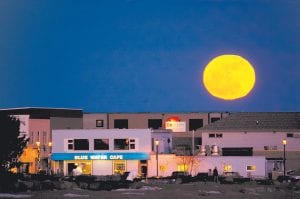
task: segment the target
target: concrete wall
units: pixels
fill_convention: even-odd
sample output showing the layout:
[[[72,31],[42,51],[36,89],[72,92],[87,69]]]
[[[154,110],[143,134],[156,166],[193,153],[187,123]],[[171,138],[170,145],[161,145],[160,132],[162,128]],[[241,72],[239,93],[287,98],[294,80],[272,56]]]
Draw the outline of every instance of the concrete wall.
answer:
[[[81,118],[63,117],[51,117],[50,120],[51,128],[52,130],[57,129],[82,129],[83,127],[83,119]]]
[[[101,114],[84,114],[83,117],[83,128],[86,129],[107,129],[108,127],[107,118],[108,120],[108,114],[102,113],[104,114],[99,113]],[[96,124],[96,120],[103,120],[103,127],[97,127]]]

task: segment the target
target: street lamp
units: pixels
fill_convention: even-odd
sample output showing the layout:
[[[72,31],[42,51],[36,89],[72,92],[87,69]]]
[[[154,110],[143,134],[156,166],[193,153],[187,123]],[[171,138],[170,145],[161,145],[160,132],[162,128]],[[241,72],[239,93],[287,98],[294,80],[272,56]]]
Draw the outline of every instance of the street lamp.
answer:
[[[37,167],[38,165],[38,171],[39,173],[40,165],[40,142],[38,141],[36,142],[37,148],[37,153],[38,151],[37,157],[38,163]]]
[[[284,169],[284,182],[286,178],[286,156],[285,149],[287,142],[287,140],[285,139],[283,139],[282,142],[284,149],[284,155],[283,159]]]
[[[48,144],[49,150],[48,165],[48,171],[51,176],[52,172],[50,171],[52,171],[52,167],[51,162],[52,164],[51,160],[52,146],[52,142],[49,142]]]
[[[157,140],[155,141],[156,151],[156,172],[157,170],[156,175],[158,178],[158,151],[159,141]]]

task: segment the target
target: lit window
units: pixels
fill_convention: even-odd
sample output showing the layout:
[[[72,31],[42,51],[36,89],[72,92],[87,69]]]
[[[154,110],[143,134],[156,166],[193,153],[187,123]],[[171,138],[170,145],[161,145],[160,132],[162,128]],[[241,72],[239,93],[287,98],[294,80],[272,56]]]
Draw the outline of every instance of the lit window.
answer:
[[[159,168],[160,171],[163,172],[167,171],[167,166],[165,165],[160,165]]]
[[[188,165],[186,164],[180,164],[178,165],[177,166],[177,171],[189,172],[188,171]]]
[[[232,172],[232,165],[226,165],[226,163],[223,167],[224,172]]]
[[[96,127],[103,127],[104,125],[104,121],[102,120],[96,120]]]
[[[254,165],[247,165],[246,170],[249,171],[256,171],[256,166]]]

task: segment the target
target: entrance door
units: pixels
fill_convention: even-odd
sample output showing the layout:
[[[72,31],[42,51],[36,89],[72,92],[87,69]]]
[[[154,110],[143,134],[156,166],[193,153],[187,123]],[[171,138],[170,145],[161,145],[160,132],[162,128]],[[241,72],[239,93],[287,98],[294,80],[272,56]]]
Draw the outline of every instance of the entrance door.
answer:
[[[140,160],[139,163],[139,176],[143,177],[144,179],[147,175],[147,169],[148,171],[147,164],[147,160]]]
[[[68,163],[68,167],[67,165],[68,170],[68,174],[69,176],[73,175],[73,169],[76,169],[78,167],[74,164],[76,163]]]

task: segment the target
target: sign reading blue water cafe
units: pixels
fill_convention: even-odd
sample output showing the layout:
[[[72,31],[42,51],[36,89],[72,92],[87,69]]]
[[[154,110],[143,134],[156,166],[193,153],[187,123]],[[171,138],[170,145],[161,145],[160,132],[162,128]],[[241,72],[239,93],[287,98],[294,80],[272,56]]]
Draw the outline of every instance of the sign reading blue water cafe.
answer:
[[[147,153],[53,153],[51,157],[52,157],[52,160],[97,160],[149,160],[150,158],[149,154]]]

